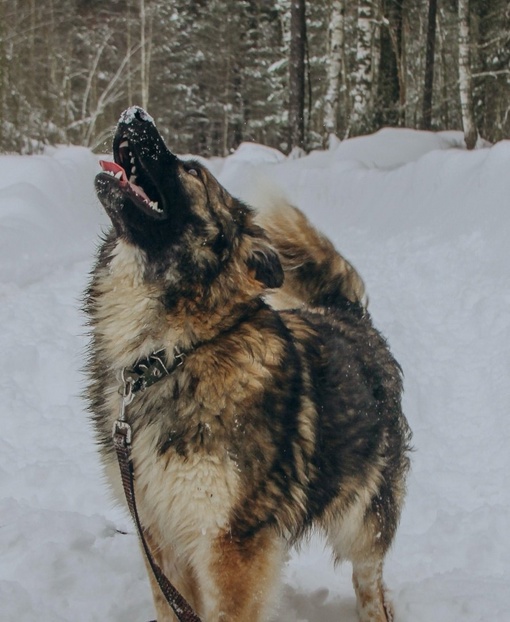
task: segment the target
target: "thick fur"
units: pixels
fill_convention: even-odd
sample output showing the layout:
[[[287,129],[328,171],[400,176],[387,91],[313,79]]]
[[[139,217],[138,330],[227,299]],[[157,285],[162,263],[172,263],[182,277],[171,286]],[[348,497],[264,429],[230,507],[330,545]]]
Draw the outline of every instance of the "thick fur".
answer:
[[[157,561],[205,622],[258,622],[270,617],[286,550],[315,527],[324,531],[337,560],[351,560],[360,618],[363,622],[385,622],[391,619],[391,607],[384,597],[382,563],[395,534],[404,497],[410,432],[401,410],[402,375],[382,336],[374,328],[365,307],[364,285],[356,271],[308,221],[302,213],[284,203],[256,222],[254,211],[230,195],[200,163],[179,160],[169,152],[145,112],[131,109],[122,117],[114,144],[115,160],[124,166],[126,158],[121,146],[127,139],[139,173],[138,183],[163,209],[153,216],[125,186],[104,173],[96,179],[98,194],[114,225],[102,243],[84,304],[91,327],[88,398],[103,461],[112,488],[120,500],[123,495],[110,433],[119,413],[121,370],[163,347],[170,357],[175,347],[187,353],[183,365],[138,396],[128,408],[127,417],[133,429],[133,450],[137,504]],[[154,583],[153,587],[158,622],[175,620]]]

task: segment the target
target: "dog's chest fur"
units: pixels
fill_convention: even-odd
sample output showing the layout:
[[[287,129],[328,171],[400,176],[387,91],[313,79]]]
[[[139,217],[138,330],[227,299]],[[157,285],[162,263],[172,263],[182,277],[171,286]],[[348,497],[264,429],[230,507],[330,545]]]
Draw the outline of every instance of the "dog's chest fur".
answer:
[[[158,541],[162,547],[171,542],[172,546],[188,549],[199,544],[202,537],[210,538],[228,527],[231,509],[238,495],[239,481],[236,465],[226,452],[205,452],[199,449],[184,456],[172,451],[161,455],[153,445],[157,440],[149,427],[137,434],[136,446],[132,449],[136,475],[136,488],[142,510],[142,521],[159,532]]]
[[[256,331],[247,327],[236,331],[219,344],[206,344],[188,353],[184,365],[136,397],[127,409],[127,418],[133,429],[133,458],[136,476],[136,489],[143,521],[164,536],[170,534],[173,541],[181,539],[186,547],[202,535],[210,535],[227,526],[231,512],[239,497],[239,449],[247,432],[242,422],[247,408],[247,397],[260,395],[269,375],[264,363],[277,358],[278,344],[264,345]],[[121,370],[163,346],[170,353],[178,336],[157,297],[139,275],[144,267],[137,249],[120,244],[115,248],[109,263],[103,267],[95,283],[93,318],[95,346],[92,353],[94,416],[108,477],[117,497],[122,500],[123,494],[110,435],[121,408]]]

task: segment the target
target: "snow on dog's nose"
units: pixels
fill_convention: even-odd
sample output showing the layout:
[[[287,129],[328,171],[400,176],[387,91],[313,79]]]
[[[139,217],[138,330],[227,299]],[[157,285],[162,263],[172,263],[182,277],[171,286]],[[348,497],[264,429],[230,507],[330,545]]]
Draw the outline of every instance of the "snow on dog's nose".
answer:
[[[127,125],[131,124],[135,119],[148,122],[155,125],[153,117],[142,108],[138,106],[132,106],[127,109],[120,114],[119,123],[123,123]]]

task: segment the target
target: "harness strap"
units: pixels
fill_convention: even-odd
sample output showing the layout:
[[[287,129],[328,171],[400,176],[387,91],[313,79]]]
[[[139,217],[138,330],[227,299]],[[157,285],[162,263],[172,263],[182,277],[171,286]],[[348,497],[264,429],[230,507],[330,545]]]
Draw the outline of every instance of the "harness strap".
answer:
[[[174,360],[170,366],[166,366],[163,356],[158,351],[136,366],[140,369],[124,370],[123,376],[124,386],[123,398],[119,418],[114,424],[113,433],[113,442],[117,457],[126,501],[135,524],[147,560],[156,581],[163,595],[180,622],[202,622],[183,596],[168,579],[154,559],[146,537],[146,532],[139,518],[136,502],[134,486],[134,468],[131,453],[132,430],[125,417],[126,406],[131,403],[136,393],[143,390],[175,369],[181,364],[183,355],[174,354]]]

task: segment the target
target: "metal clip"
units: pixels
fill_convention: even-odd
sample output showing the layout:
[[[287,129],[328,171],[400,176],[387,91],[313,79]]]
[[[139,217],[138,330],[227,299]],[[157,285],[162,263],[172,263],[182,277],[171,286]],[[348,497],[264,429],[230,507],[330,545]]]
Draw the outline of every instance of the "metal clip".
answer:
[[[120,419],[115,421],[112,434],[115,446],[123,447],[125,442],[127,446],[131,445],[132,434],[132,430],[130,425],[125,421],[121,421]]]
[[[112,434],[115,440],[116,435],[120,434],[124,437],[127,444],[131,444],[131,428],[126,421],[126,407],[133,401],[135,394],[133,391],[133,386],[134,382],[133,378],[125,374],[126,370],[125,367],[122,371],[122,399],[120,407],[119,417],[114,423]]]
[[[133,391],[134,379],[130,376],[125,375],[126,370],[125,367],[122,372],[123,389],[121,407],[120,411],[119,420],[125,421],[125,408],[133,401],[135,394]]]

